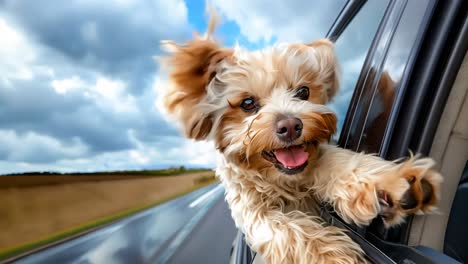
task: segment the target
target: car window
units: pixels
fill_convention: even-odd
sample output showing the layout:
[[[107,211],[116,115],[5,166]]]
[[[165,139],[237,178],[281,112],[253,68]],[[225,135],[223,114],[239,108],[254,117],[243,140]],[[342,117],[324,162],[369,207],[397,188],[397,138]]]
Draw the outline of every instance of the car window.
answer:
[[[330,106],[337,114],[338,118],[338,130],[333,139],[336,142],[339,138],[342,131],[345,118],[350,105],[351,99],[355,90],[357,81],[362,68],[363,64],[375,35],[379,24],[384,14],[385,10],[388,5],[389,1],[384,1],[374,0],[366,3],[343,32],[337,40],[335,48],[341,67],[342,81],[340,90],[334,99]]]
[[[405,11],[398,20],[399,25],[392,34],[385,50],[385,59],[378,68],[372,67],[375,71],[374,88],[369,93],[370,101],[362,106],[367,111],[367,115],[357,122],[353,120],[356,124],[356,138],[359,134],[359,141],[355,140],[347,146],[354,150],[374,153],[378,153],[384,155],[388,146],[384,143],[384,139],[386,132],[391,133],[393,124],[389,117],[399,111],[398,98],[402,94],[406,86],[405,78],[410,75],[408,71],[412,68],[412,57],[417,54],[417,48],[419,44],[418,36],[423,30],[427,2],[421,2],[417,1],[406,4],[403,10],[412,10],[407,12]],[[382,43],[389,40],[381,39]],[[402,12],[402,8],[398,9]]]

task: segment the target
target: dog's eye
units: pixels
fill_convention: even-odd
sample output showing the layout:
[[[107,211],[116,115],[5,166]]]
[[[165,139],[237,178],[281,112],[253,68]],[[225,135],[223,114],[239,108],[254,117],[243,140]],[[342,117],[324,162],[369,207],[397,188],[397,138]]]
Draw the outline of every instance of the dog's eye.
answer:
[[[302,100],[308,100],[309,96],[309,88],[307,86],[303,86],[299,88],[296,92],[296,93],[294,97],[295,97]]]
[[[245,98],[241,103],[240,107],[246,112],[250,112],[254,111],[257,107],[257,105],[254,99],[252,98]]]

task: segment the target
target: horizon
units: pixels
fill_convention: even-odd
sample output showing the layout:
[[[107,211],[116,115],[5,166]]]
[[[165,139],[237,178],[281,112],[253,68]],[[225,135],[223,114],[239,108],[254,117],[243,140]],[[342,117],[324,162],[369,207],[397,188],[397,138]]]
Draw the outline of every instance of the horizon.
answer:
[[[2,174],[0,172],[0,176],[9,176],[30,175],[67,175],[72,174],[70,175],[81,174],[85,175],[88,174],[114,174],[129,173],[154,172],[158,172],[172,170],[177,170],[182,172],[185,171],[189,172],[196,171],[207,171],[214,170],[214,167],[187,167],[182,165],[180,166],[175,166],[160,168],[136,169],[129,170],[125,170],[93,171],[89,171],[85,172],[79,171],[61,172],[57,171],[36,171],[22,172]]]
[[[215,167],[217,156],[213,143],[191,141],[184,138],[174,124],[165,115],[160,102],[160,95],[165,83],[165,79],[153,57],[163,54],[158,45],[161,40],[169,39],[181,42],[190,40],[194,32],[204,32],[206,27],[205,1],[138,1],[122,0],[109,2],[79,1],[64,1],[33,2],[22,0],[7,0],[0,3],[0,33],[3,39],[0,45],[0,70],[4,73],[0,78],[0,174],[20,173],[36,171],[77,172],[157,169],[180,166],[191,167]],[[221,17],[221,23],[216,32],[217,39],[226,46],[239,45],[251,50],[261,49],[278,42],[309,42],[325,35],[345,1],[341,0],[308,2],[299,0],[287,3],[263,1],[252,3],[246,0],[235,2],[216,0],[211,2]],[[331,108],[339,112],[339,97]],[[343,64],[352,64],[353,58],[345,58]],[[51,5],[61,13],[49,13]]]

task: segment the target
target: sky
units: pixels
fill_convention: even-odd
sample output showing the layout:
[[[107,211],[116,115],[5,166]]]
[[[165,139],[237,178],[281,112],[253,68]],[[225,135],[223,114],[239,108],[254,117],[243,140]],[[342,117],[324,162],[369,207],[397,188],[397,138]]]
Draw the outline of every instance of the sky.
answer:
[[[159,71],[159,66],[152,57],[161,55],[159,44],[161,40],[174,40],[181,43],[190,39],[194,31],[203,33],[206,27],[205,2],[200,0],[189,1],[173,0],[146,1],[126,0],[103,1],[83,0],[52,0],[46,1],[2,0],[0,7],[0,174],[33,171],[81,172],[151,169],[178,166],[211,168],[215,166],[217,155],[211,142],[196,142],[184,139],[173,121],[167,118],[160,104],[160,95],[164,88],[165,77]],[[251,50],[259,49],[277,42],[310,42],[325,35],[345,0],[296,1],[246,0],[211,0],[220,14],[222,23],[217,32],[217,39],[226,46],[232,46],[236,43]]]

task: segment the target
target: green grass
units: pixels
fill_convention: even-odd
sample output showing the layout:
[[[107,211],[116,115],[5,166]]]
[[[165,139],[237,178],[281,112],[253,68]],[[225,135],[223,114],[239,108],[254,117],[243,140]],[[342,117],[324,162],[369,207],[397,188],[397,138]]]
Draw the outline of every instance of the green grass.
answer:
[[[195,190],[213,183],[217,181],[214,179],[210,181],[204,181],[185,191],[169,196],[148,204],[135,208],[129,209],[125,211],[112,215],[96,219],[77,226],[73,228],[53,234],[50,236],[38,240],[7,248],[0,249],[0,261],[31,250],[72,236],[77,235],[86,231],[109,223],[120,219],[144,210],[170,200],[189,193]]]

